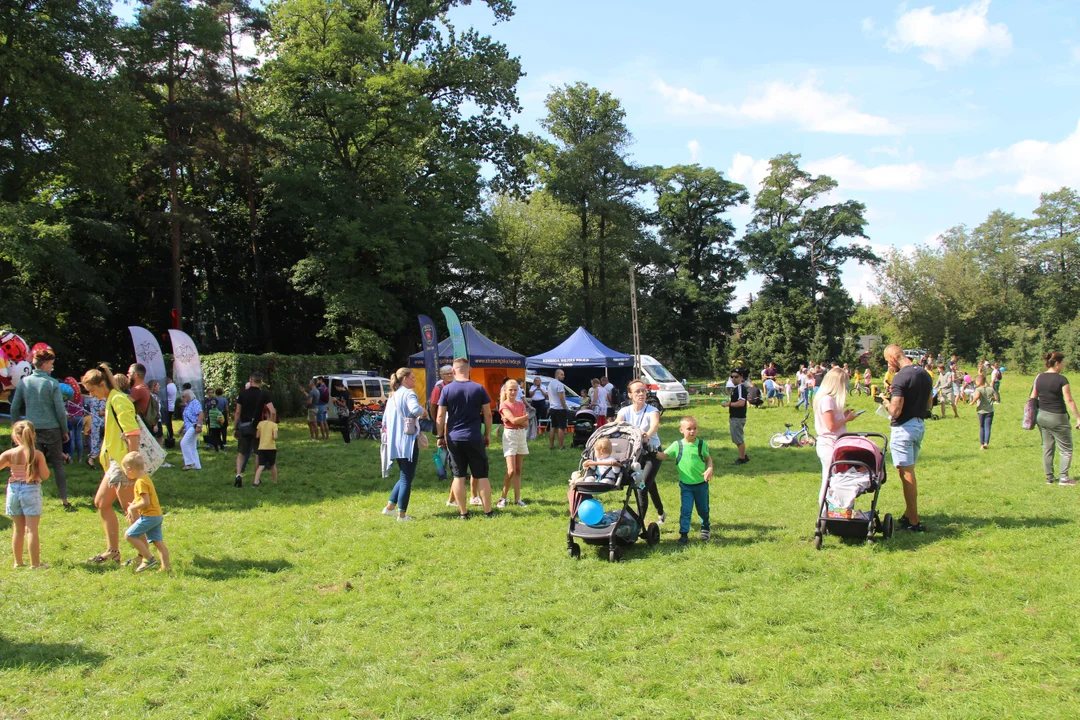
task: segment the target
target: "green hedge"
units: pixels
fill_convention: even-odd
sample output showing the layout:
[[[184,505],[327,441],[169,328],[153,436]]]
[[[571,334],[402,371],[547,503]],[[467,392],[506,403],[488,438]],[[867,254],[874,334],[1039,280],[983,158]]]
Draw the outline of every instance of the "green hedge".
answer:
[[[252,372],[261,371],[264,376],[263,387],[269,391],[280,417],[293,417],[305,414],[305,396],[311,376],[341,373],[350,370],[363,368],[362,356],[349,354],[335,355],[283,355],[274,353],[258,355],[231,353],[215,353],[201,356],[206,392],[209,397],[217,387],[223,388],[230,398],[235,398],[243,388]]]

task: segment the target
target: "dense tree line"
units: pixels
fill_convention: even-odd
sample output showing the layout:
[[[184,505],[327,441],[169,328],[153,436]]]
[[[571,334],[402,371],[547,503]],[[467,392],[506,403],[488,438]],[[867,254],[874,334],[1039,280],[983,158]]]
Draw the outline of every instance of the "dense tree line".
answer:
[[[838,280],[843,261],[877,262],[857,240],[865,237],[864,207],[856,201],[826,202],[835,181],[805,173],[796,155],[779,155],[761,187],[748,189],[709,167],[654,167],[633,163],[624,111],[618,98],[579,82],[552,90],[538,136],[523,134],[512,122],[523,68],[507,47],[474,30],[454,26],[454,8],[470,0],[281,0],[259,8],[245,0],[156,0],[138,5],[132,22],[120,23],[106,0],[16,0],[0,17],[0,325],[51,344],[75,364],[125,354],[130,323],[163,330],[176,317],[205,351],[360,352],[375,366],[397,363],[417,346],[415,315],[448,303],[498,341],[528,355],[546,349],[581,324],[615,347],[630,348],[629,284],[632,271],[638,286],[643,347],[681,374],[705,374],[741,355],[786,360],[844,352],[854,306]],[[760,297],[737,318],[732,313],[733,287],[751,269],[767,277]],[[752,202],[753,218],[741,236],[728,213]],[[512,19],[512,0],[483,0],[498,22]],[[1025,291],[1022,278],[1003,268],[1009,302]]]
[[[956,353],[965,358],[996,357],[1026,370],[1035,368],[1045,350],[1062,349],[1073,369],[1080,369],[1080,195],[1068,187],[1042,195],[1032,218],[1020,218],[997,209],[975,228],[959,225],[942,234],[936,243],[916,246],[912,252],[891,252],[879,270],[882,305],[856,314],[853,321],[871,331],[917,347],[939,348],[945,355]]]

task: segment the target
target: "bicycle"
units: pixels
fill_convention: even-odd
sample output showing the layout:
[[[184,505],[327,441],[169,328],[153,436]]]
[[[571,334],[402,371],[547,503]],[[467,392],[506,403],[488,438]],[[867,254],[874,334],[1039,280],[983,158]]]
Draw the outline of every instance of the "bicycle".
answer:
[[[382,413],[377,413],[367,409],[362,408],[355,411],[350,421],[350,435],[351,439],[356,440],[363,438],[377,440],[381,438],[382,426]]]
[[[801,423],[801,428],[797,431],[792,431],[793,424],[785,423],[785,431],[776,433],[770,438],[769,443],[771,447],[775,449],[785,447],[803,447],[816,445],[816,438],[809,430],[807,423],[809,411],[804,417]]]

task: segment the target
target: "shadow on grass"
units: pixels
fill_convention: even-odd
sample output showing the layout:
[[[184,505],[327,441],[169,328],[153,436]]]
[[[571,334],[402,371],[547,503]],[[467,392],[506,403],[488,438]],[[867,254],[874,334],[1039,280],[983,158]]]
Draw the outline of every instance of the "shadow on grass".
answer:
[[[185,573],[213,581],[221,581],[243,576],[256,576],[260,574],[275,574],[292,568],[292,564],[284,559],[257,561],[231,558],[226,556],[219,559],[209,558],[196,555]]]
[[[969,533],[995,529],[1010,530],[1020,530],[1038,528],[1055,528],[1073,523],[1070,519],[1062,517],[1012,517],[1002,516],[976,517],[948,514],[920,515],[920,520],[929,528],[927,532],[915,533],[897,529],[893,539],[878,544],[886,550],[906,551],[939,541],[956,538]],[[900,539],[902,543],[894,543],[894,539]]]
[[[630,546],[620,546],[622,562],[644,559],[658,555],[676,555],[682,553],[695,546],[706,544],[721,547],[733,547],[746,546],[769,541],[777,531],[781,530],[780,526],[749,523],[712,523],[712,538],[708,541],[700,541],[696,529],[689,534],[690,542],[687,546],[678,545],[677,538],[669,539],[665,536],[657,545],[649,546],[642,539]],[[608,556],[608,545],[590,545],[577,540],[581,546],[583,557],[594,555],[606,560]],[[677,520],[674,524],[677,532]]]
[[[0,516],[0,530],[6,530],[12,526],[12,521],[5,516]]]
[[[23,643],[13,642],[0,635],[0,670],[42,667],[49,668],[67,665],[100,665],[109,657],[103,653],[86,649],[81,645],[73,643]]]

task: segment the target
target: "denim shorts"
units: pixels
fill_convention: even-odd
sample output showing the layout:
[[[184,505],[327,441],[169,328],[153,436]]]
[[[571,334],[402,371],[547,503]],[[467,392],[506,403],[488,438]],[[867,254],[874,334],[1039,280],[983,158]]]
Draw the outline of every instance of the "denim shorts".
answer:
[[[327,422],[327,404],[319,404],[317,407],[317,422],[324,423],[322,422]]]
[[[43,500],[40,482],[31,483],[15,481],[7,484],[6,506],[5,513],[8,517],[23,516],[42,516]]]
[[[920,450],[922,441],[925,431],[925,422],[919,418],[912,418],[901,425],[891,427],[890,448],[894,467],[908,467],[915,466]]]
[[[163,540],[162,526],[163,516],[140,516],[138,520],[128,528],[124,535],[127,537],[140,537],[145,535],[148,542],[159,542]]]

